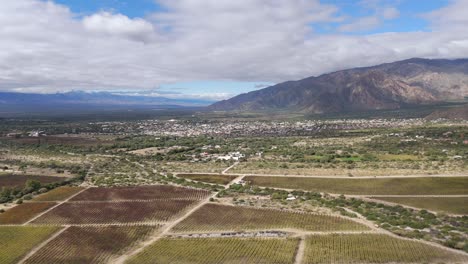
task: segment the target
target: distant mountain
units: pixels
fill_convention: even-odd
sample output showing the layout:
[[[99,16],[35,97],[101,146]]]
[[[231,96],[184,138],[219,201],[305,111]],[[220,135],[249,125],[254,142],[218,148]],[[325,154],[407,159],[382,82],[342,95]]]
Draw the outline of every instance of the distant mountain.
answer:
[[[21,111],[45,111],[57,109],[79,110],[82,109],[109,109],[134,108],[169,108],[192,107],[206,106],[213,102],[209,101],[190,99],[171,99],[163,97],[139,96],[119,95],[107,92],[94,92],[72,91],[73,92],[50,94],[33,94],[6,92],[0,92],[0,112]]]
[[[468,120],[468,104],[465,104],[465,105],[457,107],[450,108],[445,110],[437,110],[425,118],[431,120],[442,118],[444,119],[461,120]]]
[[[468,59],[447,60],[443,59],[423,59],[416,58],[412,59],[363,68],[357,68],[330,73],[297,81],[289,81],[259,90],[239,95],[230,99],[218,102],[210,106],[210,110],[225,111],[292,111],[308,113],[321,113],[403,108],[407,106],[432,103],[449,100],[460,100],[468,95]]]

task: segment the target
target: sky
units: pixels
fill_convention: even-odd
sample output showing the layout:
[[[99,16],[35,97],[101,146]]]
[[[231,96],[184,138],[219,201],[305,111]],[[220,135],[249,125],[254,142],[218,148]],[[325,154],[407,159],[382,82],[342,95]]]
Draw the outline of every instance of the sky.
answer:
[[[140,95],[220,100],[278,83],[355,67],[368,66],[416,57],[431,58],[468,58],[468,0],[244,0],[1,0],[0,8],[0,91],[47,93],[65,92],[73,90],[102,91]]]

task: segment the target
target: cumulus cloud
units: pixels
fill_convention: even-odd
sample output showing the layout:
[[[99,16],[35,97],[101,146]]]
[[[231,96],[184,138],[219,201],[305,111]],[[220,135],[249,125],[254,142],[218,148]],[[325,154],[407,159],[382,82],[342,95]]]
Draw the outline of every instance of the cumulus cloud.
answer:
[[[448,27],[455,28],[453,27],[462,28],[466,28],[468,24],[468,17],[467,13],[468,7],[468,0],[451,0],[450,4],[442,9],[436,10],[425,15],[426,18],[432,21],[433,26],[438,29],[444,29]]]
[[[86,30],[100,34],[104,34],[122,36],[139,41],[146,41],[152,38],[155,32],[152,24],[144,20],[139,18],[131,19],[126,16],[119,14],[114,14],[107,12],[102,12],[84,17],[83,22],[84,27]]]
[[[413,57],[468,57],[468,22],[461,13],[467,1],[453,1],[448,7],[424,16],[432,22],[433,32],[416,32],[361,35],[330,34],[322,35],[314,31],[315,26],[331,22],[336,23],[344,20],[337,13],[339,7],[310,0],[160,0],[165,11],[134,19],[121,14],[102,12],[80,18],[65,6],[38,0],[1,1],[0,8],[0,90],[34,91],[51,92],[76,89],[95,90],[153,89],[161,84],[202,80],[225,80],[275,83],[357,66],[366,66]],[[398,17],[398,10],[388,9],[377,11],[382,20]],[[361,21],[361,27],[372,25],[375,21]],[[220,89],[215,98],[222,98],[227,95]],[[453,22],[459,26],[452,27]]]
[[[359,5],[367,9],[371,10],[374,14],[370,16],[359,17],[355,19],[351,22],[342,25],[337,29],[342,32],[359,32],[372,30],[377,28],[385,22],[385,20],[390,20],[398,18],[400,14],[399,10],[395,7],[390,5],[383,0],[360,0]]]

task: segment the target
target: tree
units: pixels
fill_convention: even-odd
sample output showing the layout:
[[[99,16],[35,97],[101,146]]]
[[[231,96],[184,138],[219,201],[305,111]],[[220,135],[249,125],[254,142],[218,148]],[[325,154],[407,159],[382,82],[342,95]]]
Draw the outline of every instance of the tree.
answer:
[[[30,189],[32,191],[36,191],[40,189],[41,187],[41,183],[39,181],[33,180],[28,180],[25,185],[26,189]]]

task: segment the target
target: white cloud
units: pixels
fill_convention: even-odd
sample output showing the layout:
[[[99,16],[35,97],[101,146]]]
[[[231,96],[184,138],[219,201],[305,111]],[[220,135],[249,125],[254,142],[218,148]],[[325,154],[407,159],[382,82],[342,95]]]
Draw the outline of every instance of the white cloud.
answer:
[[[468,22],[468,16],[467,12],[468,8],[468,0],[451,0],[450,2],[451,4],[441,9],[437,10],[425,15],[426,18],[432,21],[434,27],[438,29],[443,28],[455,28],[453,27],[462,28],[467,28]]]
[[[387,20],[392,20],[398,18],[400,14],[399,10],[395,6],[390,6],[383,0],[361,0],[358,4],[366,9],[372,10],[373,14],[369,16],[359,17],[353,20],[352,22],[341,25],[338,29],[341,32],[360,32],[372,30],[377,28],[383,24]]]
[[[0,10],[0,90],[43,91],[55,92],[75,89],[92,90],[105,90],[152,89],[160,84],[201,80],[227,80],[275,83],[357,66],[366,66],[413,57],[468,57],[468,23],[460,13],[466,1],[453,2],[451,6],[432,13],[427,17],[433,22],[434,32],[417,32],[364,35],[347,35],[339,34],[321,35],[313,31],[314,24],[340,21],[344,18],[335,15],[338,7],[308,0],[202,0],[177,0],[165,0],[161,2],[167,11],[151,15],[144,19],[131,19],[121,14],[99,13],[81,18],[64,6],[37,0],[1,1]],[[383,11],[380,15],[389,19],[398,15],[395,11]],[[220,98],[227,96],[221,88],[216,94]],[[360,27],[372,25],[375,21],[369,20]]]
[[[344,32],[351,32],[364,31],[371,30],[377,27],[381,24],[381,20],[376,16],[367,16],[369,17],[364,17],[357,19],[349,24],[345,24],[339,27],[339,31]]]
[[[395,19],[399,17],[400,13],[398,9],[394,7],[385,7],[380,11],[383,18],[386,19]]]
[[[101,12],[99,13],[84,17],[83,22],[84,28],[89,31],[101,34],[104,33],[104,34],[122,36],[127,37],[134,40],[143,41],[147,40],[151,38],[155,32],[152,24],[144,20],[139,18],[131,19],[126,16],[119,14],[112,14],[108,12]]]

